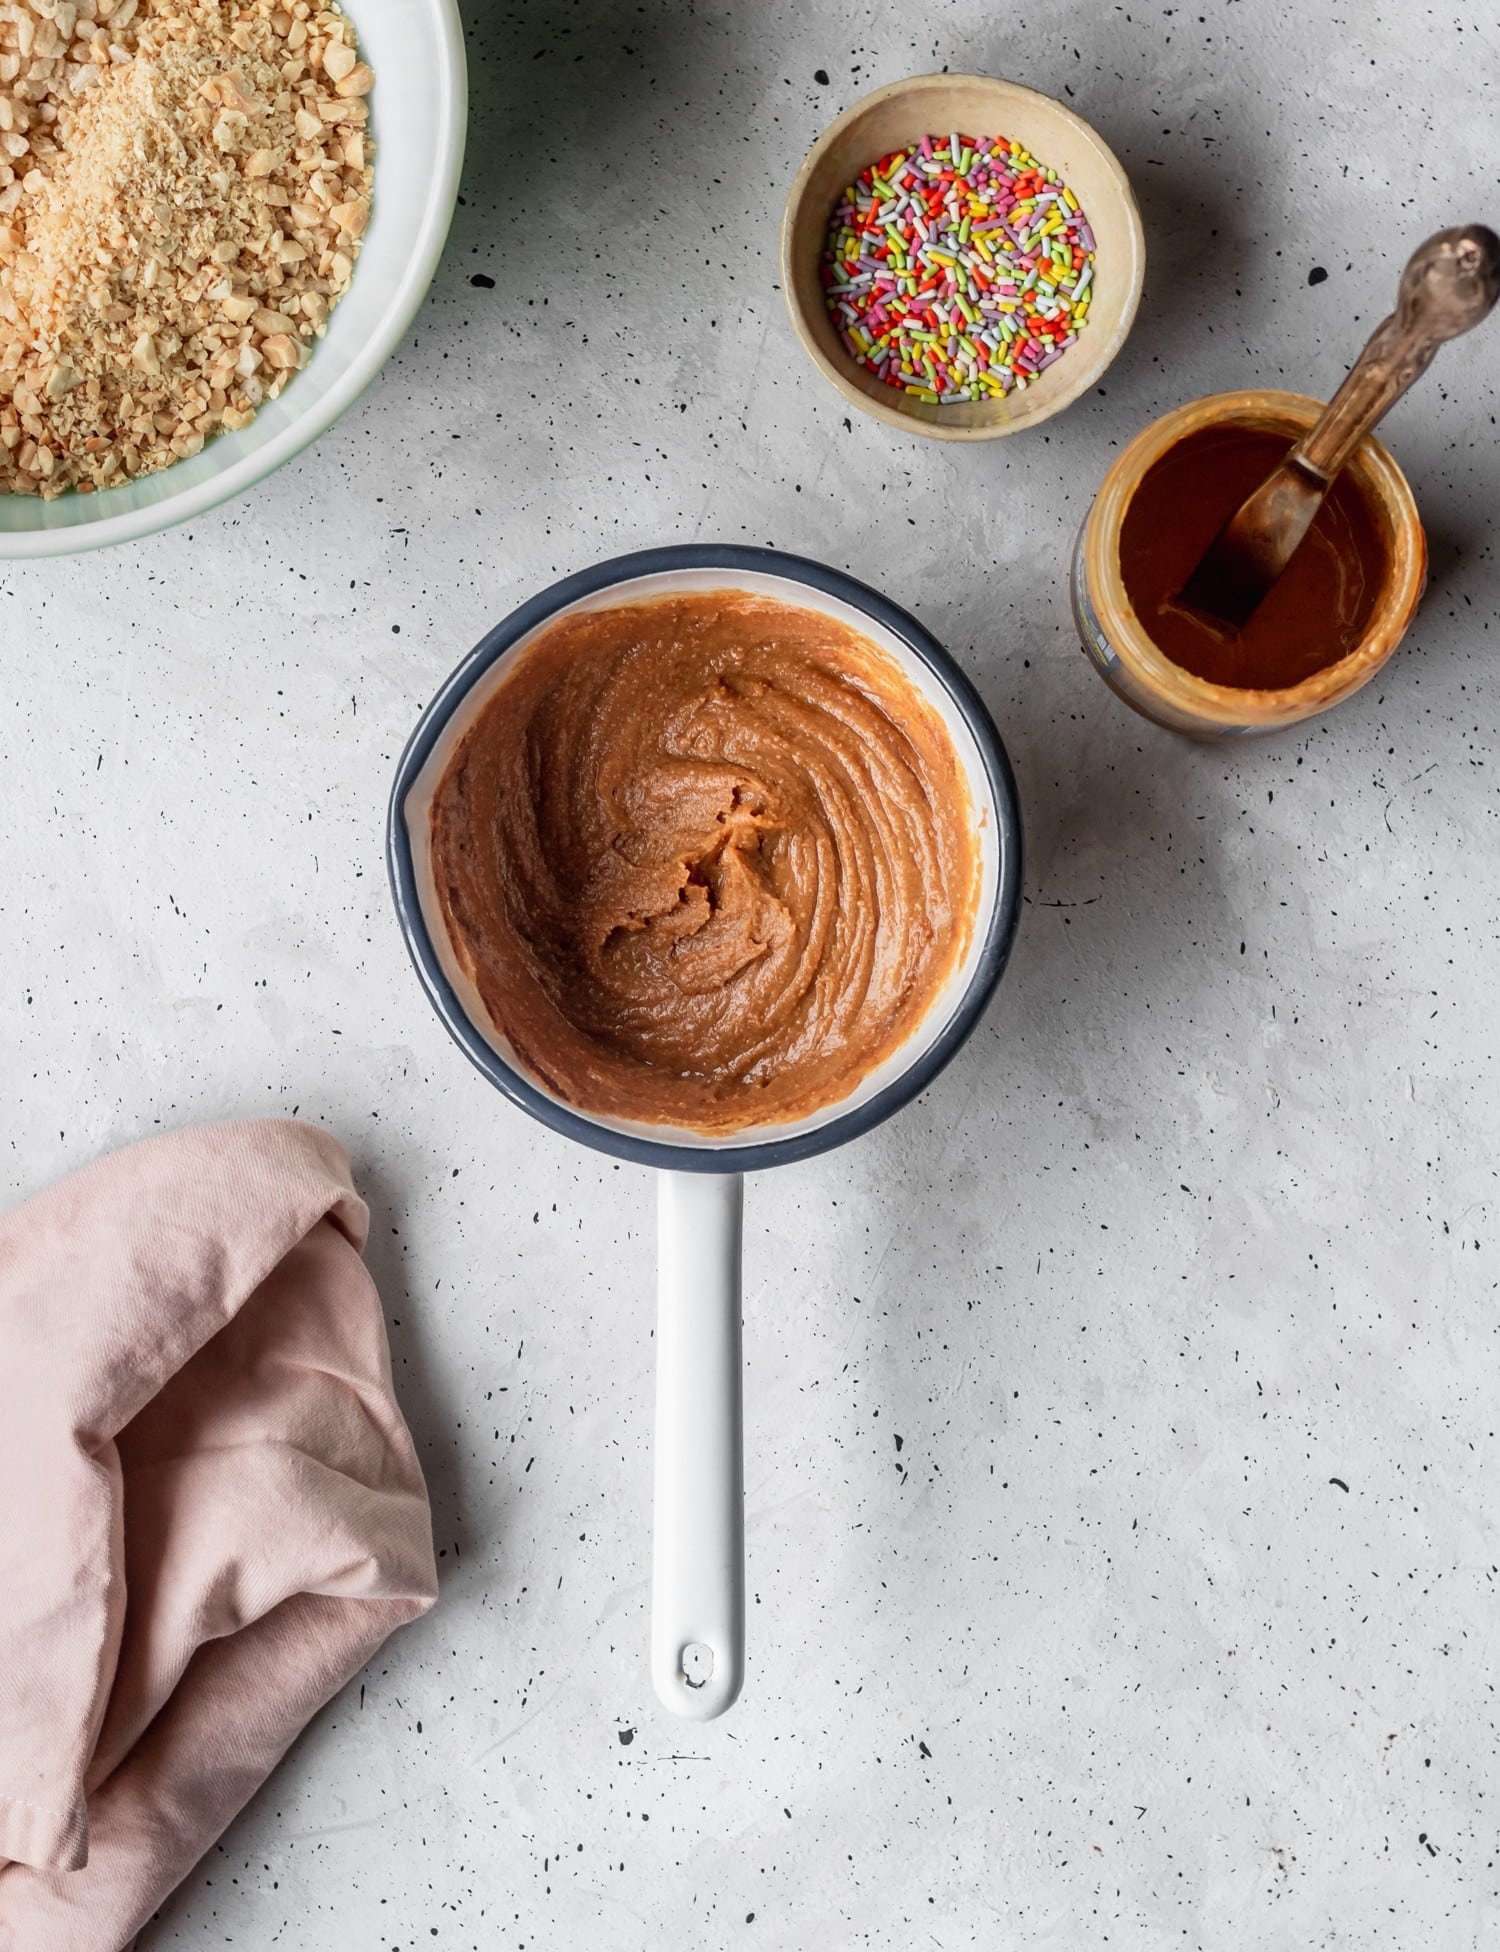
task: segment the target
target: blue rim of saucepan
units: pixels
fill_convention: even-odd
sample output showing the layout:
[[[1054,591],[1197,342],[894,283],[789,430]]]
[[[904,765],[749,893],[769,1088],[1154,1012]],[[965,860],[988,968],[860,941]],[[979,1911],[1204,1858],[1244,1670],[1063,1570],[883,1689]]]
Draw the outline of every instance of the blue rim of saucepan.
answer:
[[[473,1063],[511,1102],[558,1133],[615,1157],[663,1169],[724,1173],[764,1169],[829,1151],[864,1134],[919,1095],[955,1055],[975,1027],[1005,968],[1018,925],[1022,886],[1022,834],[1018,796],[1008,757],[987,709],[960,666],[913,617],[856,579],[812,561],[761,546],[694,544],[643,550],[600,563],[563,579],[528,600],[489,632],[447,680],[419,719],[398,766],[388,815],[387,862],[397,912],[417,974],[450,1034]],[[455,709],[498,658],[552,615],[579,600],[635,580],[685,570],[759,573],[802,584],[863,612],[904,643],[941,680],[974,737],[995,800],[1000,858],[995,901],[971,978],[949,1022],[923,1055],[870,1099],[814,1129],[779,1138],[695,1148],[607,1127],[553,1099],[502,1057],[473,1025],[441,968],[422,913],[403,804]]]

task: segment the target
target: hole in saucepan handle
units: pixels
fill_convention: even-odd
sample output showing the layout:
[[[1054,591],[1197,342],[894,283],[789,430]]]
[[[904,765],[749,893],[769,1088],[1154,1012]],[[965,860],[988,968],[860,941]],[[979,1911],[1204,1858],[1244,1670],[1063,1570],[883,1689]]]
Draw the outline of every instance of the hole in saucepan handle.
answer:
[[[701,1642],[692,1642],[683,1647],[680,1658],[681,1673],[687,1686],[694,1690],[703,1688],[712,1678],[715,1664],[712,1648]]]

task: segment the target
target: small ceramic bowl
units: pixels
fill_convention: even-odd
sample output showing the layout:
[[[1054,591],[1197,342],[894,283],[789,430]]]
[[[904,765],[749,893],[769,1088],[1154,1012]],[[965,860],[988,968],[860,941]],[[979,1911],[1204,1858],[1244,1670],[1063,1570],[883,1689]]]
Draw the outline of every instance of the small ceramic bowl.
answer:
[[[376,80],[369,102],[375,149],[372,213],[350,286],[332,313],[306,367],[242,431],[220,434],[189,460],[98,493],[62,495],[50,501],[19,495],[0,496],[0,562],[65,555],[150,535],[196,516],[249,487],[301,452],[354,403],[395,348],[422,302],[439,260],[457,197],[467,118],[466,62],[458,0],[348,0],[347,11]]]
[[[883,87],[854,104],[825,131],[804,161],[789,193],[781,233],[781,278],[794,329],[813,363],[850,403],[905,431],[942,439],[979,440],[1009,434],[1044,421],[1094,386],[1124,343],[1137,310],[1144,274],[1144,241],[1139,215],[1125,171],[1098,135],[1074,112],[1040,92],[991,77],[937,74],[915,77]],[[1096,239],[1094,294],[1086,326],[1073,347],[1024,389],[984,403],[932,404],[901,394],[858,365],[845,350],[828,315],[819,274],[830,216],[846,186],[870,163],[927,135],[950,132],[1015,138],[1076,194]]]

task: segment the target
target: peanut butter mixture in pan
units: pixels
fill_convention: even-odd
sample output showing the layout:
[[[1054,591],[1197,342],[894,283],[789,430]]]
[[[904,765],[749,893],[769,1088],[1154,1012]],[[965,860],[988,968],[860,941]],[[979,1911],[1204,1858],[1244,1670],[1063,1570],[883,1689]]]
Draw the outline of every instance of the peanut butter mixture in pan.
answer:
[[[563,619],[534,642],[470,729],[439,784],[432,817],[433,867],[451,937],[489,1012],[525,1064],[567,1100],[587,1111],[720,1133],[803,1117],[842,1097],[916,1029],[970,940],[980,881],[974,813],[947,728],[893,662],[858,633],[816,612],[726,590],[613,608]]]

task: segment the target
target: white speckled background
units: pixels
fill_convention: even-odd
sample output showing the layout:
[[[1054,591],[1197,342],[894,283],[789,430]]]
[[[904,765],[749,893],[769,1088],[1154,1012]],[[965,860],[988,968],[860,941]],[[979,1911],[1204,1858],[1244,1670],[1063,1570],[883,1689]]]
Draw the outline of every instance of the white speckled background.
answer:
[[[435,1496],[443,1600],[334,1705],[142,1939],[142,1951],[369,1952],[1131,1948],[1480,1948],[1500,1942],[1493,1463],[1497,1394],[1497,678],[1500,325],[1450,349],[1388,428],[1430,526],[1433,582],[1415,631],[1384,679],[1332,718],[1272,744],[1202,750],[1132,719],[1075,651],[1063,596],[1067,543],[1110,456],[1148,417],[1198,392],[1260,381],[1331,390],[1427,229],[1498,213],[1492,8],[1200,0],[1186,7],[641,0],[471,2],[471,160],[448,258],[417,328],[360,409],[273,483],[185,533],[0,579],[0,762],[7,850],[0,949],[3,1190],[18,1198],[104,1148],[188,1119],[297,1109],[345,1137],[370,1201],[398,1380]],[[747,1308],[751,1679],[727,1721],[691,1730],[656,1711],[646,1675],[652,1271],[647,1177],[570,1149],[506,1108],[450,1046],[405,964],[380,861],[388,777],[416,712],[485,626],[554,576],[621,549],[697,536],[781,544],[850,568],[914,608],[975,674],[1012,749],[1029,823],[1028,905],[1010,976],[974,1044],[919,1105],[859,1146],[752,1187]],[[1151,263],[1136,334],[1099,392],[1038,434],[960,452],[898,439],[845,411],[797,353],[773,282],[781,193],[817,129],[866,86],[941,64],[999,72],[1063,95],[1100,127],[1137,182]]]

